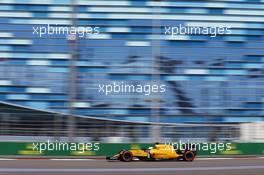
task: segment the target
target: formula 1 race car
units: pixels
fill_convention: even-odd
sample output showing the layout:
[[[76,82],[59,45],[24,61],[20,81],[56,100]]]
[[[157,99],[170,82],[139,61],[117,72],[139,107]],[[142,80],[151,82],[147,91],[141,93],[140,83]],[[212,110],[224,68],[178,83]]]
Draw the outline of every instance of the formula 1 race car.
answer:
[[[163,160],[178,160],[189,161],[193,161],[197,154],[196,150],[192,149],[187,149],[183,150],[175,149],[173,145],[162,144],[156,143],[154,147],[149,147],[151,148],[146,149],[124,150],[120,151],[118,154],[111,156],[106,157],[107,160],[117,160],[125,162],[129,162],[135,159],[136,158],[142,161],[146,161]]]

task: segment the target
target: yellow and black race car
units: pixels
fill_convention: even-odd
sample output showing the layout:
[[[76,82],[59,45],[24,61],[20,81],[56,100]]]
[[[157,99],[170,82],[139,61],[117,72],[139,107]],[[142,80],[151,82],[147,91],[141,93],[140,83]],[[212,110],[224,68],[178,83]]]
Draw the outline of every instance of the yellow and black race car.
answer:
[[[137,158],[138,159],[144,161],[148,161],[153,160],[151,161],[158,160],[178,160],[189,161],[193,161],[196,156],[197,152],[192,148],[183,150],[175,149],[173,145],[161,144],[157,143],[152,147],[151,147],[145,150],[144,149],[124,150],[120,151],[118,154],[111,156],[106,157],[107,160],[118,160],[126,162],[129,162]]]

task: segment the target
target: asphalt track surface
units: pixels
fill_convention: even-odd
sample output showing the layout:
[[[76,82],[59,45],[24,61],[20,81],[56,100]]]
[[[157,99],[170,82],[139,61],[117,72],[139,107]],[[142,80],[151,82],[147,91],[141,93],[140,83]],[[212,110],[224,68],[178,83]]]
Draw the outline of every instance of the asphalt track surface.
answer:
[[[70,174],[77,175],[143,175],[173,175],[177,174],[182,175],[192,174],[201,175],[264,175],[264,158],[244,158],[235,159],[204,159],[196,160],[193,162],[181,162],[177,161],[173,162],[164,161],[154,162],[143,162],[137,161],[126,163],[128,162],[108,162],[104,160],[93,160],[89,159],[85,160],[40,160],[8,160],[0,159],[0,175],[49,175],[53,174],[62,175],[66,175]]]

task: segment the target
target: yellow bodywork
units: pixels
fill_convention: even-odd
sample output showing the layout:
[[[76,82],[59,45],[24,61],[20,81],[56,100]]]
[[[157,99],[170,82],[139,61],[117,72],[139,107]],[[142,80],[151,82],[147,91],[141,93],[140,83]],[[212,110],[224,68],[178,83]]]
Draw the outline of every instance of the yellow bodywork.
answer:
[[[129,162],[136,158],[142,161],[164,160],[175,160],[190,161],[188,162],[193,161],[197,154],[196,150],[188,149],[183,150],[177,149],[176,151],[173,145],[161,144],[157,143],[152,147],[147,148],[149,149],[139,149],[123,150],[121,151],[117,154],[113,156],[107,156],[106,159],[109,160],[118,160],[126,162]]]
[[[133,155],[135,157],[147,157],[148,155],[148,153],[144,150],[129,150]]]
[[[148,150],[149,151],[143,150],[129,150],[133,155],[135,157],[148,157],[149,155],[150,154],[152,158],[157,159],[174,159],[179,157],[183,155],[181,155],[177,154],[172,145],[158,144]]]

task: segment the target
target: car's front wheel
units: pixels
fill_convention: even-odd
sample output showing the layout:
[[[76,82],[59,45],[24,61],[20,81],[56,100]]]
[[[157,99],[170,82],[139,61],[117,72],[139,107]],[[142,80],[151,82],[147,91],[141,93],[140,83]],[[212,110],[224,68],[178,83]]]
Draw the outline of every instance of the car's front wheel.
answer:
[[[125,151],[121,154],[120,159],[121,161],[128,162],[132,161],[133,157],[133,154],[129,151]]]

